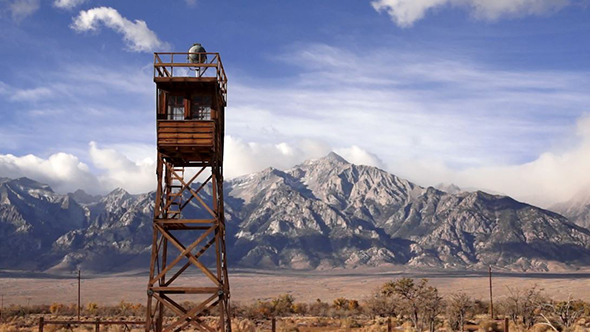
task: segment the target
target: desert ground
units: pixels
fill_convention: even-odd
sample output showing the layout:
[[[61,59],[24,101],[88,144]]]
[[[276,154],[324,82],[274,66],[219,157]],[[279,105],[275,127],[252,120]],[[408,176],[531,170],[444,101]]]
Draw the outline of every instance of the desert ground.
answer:
[[[459,291],[467,292],[473,299],[489,300],[488,276],[486,271],[476,272],[377,271],[365,270],[303,271],[276,271],[234,270],[229,272],[232,301],[243,303],[250,303],[258,299],[267,300],[286,293],[291,294],[297,302],[312,302],[318,299],[329,302],[338,297],[361,300],[368,297],[375,289],[384,283],[402,277],[427,278],[430,284],[437,287],[443,296]],[[22,304],[76,303],[77,298],[77,281],[74,274],[58,276],[38,273],[34,274],[11,271],[0,271],[0,293],[3,297],[3,305]],[[554,299],[565,299],[569,297],[590,301],[590,270],[572,273],[516,273],[506,272],[493,274],[493,289],[494,301],[498,301],[509,294],[511,289],[526,288],[535,285],[543,289],[545,294]],[[82,302],[112,305],[124,301],[144,304],[146,297],[147,275],[143,273],[108,275],[87,275],[83,273],[81,284]],[[193,280],[198,284],[207,285],[206,278],[196,274]]]

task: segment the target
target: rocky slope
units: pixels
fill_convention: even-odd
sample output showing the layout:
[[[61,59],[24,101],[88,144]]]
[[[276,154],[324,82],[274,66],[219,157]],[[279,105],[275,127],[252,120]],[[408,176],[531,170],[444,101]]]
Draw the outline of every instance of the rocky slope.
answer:
[[[561,214],[566,217],[572,222],[580,226],[585,228],[590,229],[590,189],[588,189],[580,192],[568,201],[562,202],[551,206],[551,210],[555,211]]]
[[[501,196],[481,192],[441,191],[432,187],[424,188],[374,167],[353,165],[333,153],[323,158],[306,162],[285,171],[270,168],[258,173],[226,181],[226,207],[228,256],[230,267],[317,269],[344,267],[403,265],[434,268],[478,268],[489,265],[515,270],[550,270],[560,266],[590,266],[590,230],[570,223],[564,216]],[[57,195],[48,187],[27,179],[9,180],[4,178],[0,183],[0,250],[0,268],[71,270],[79,266],[86,270],[105,271],[118,271],[148,267],[154,194],[132,195],[118,189],[103,197],[95,197],[79,192],[68,195]],[[187,214],[199,215],[199,208],[191,207]]]

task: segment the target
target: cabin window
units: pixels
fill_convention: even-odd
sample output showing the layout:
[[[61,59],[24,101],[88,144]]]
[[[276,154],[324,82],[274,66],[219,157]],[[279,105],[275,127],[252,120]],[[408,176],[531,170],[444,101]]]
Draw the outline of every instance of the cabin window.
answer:
[[[181,96],[168,96],[167,101],[168,101],[167,110],[167,120],[185,120],[184,103],[184,98]]]
[[[211,96],[197,95],[193,95],[191,99],[191,118],[197,120],[211,120]]]

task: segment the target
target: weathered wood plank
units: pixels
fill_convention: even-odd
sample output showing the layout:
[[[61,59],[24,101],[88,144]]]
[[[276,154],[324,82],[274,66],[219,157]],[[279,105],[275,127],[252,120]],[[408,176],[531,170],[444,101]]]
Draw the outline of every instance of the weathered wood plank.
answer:
[[[172,145],[176,144],[181,145],[193,145],[212,146],[213,144],[213,139],[158,139],[158,144],[168,145]]]
[[[160,133],[158,136],[159,139],[213,139],[213,135],[209,133]]]
[[[217,287],[152,287],[153,292],[154,291],[166,293],[172,293],[193,294],[213,294],[218,292],[219,288]]]

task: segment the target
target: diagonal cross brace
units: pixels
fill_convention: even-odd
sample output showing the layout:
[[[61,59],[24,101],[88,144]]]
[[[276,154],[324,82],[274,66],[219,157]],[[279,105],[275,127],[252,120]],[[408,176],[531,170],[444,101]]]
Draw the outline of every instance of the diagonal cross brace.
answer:
[[[154,225],[154,227],[158,228],[162,235],[165,237],[175,246],[182,252],[180,253],[185,253],[184,255],[208,277],[218,286],[221,286],[221,281],[216,278],[210,270],[197,260],[193,254],[189,250],[187,251],[185,247],[171,234],[158,225]],[[211,229],[214,230],[217,226],[212,226]]]
[[[184,248],[180,243],[177,244],[181,245],[176,247],[182,252],[160,272],[157,276],[150,280],[150,284],[154,285],[153,284],[167,273],[171,269],[181,260],[183,256],[187,256],[190,261],[190,258],[198,259],[198,257],[192,255],[191,251],[200,243],[210,234],[215,230],[216,226],[212,226],[192,243],[188,247]],[[175,242],[179,242],[174,238],[164,229],[160,226],[154,225],[160,232],[165,237],[172,242],[176,246]]]

